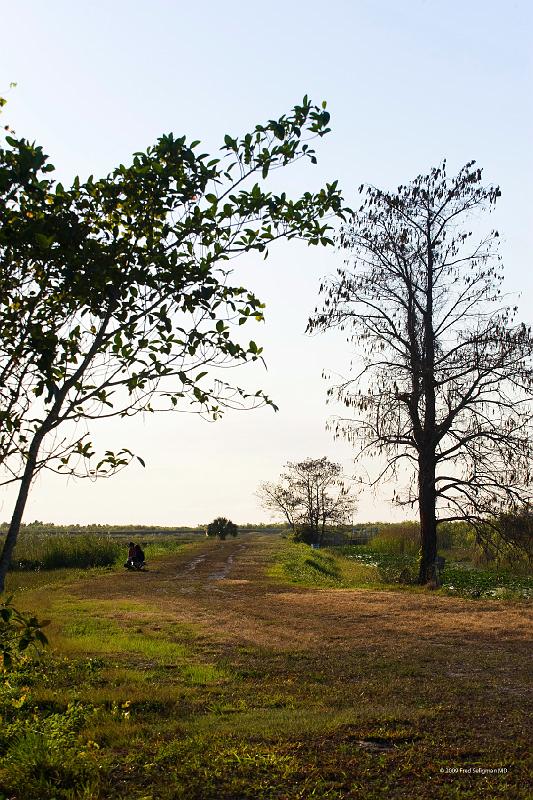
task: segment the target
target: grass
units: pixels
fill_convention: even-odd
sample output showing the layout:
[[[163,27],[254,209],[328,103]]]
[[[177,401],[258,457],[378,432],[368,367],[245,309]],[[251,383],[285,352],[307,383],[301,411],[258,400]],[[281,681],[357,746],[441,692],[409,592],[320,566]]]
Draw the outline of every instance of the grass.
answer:
[[[109,535],[81,534],[52,534],[24,532],[19,536],[11,562],[10,571],[37,572],[70,569],[90,569],[113,566],[124,561],[127,554],[127,537],[113,537]],[[190,542],[183,537],[161,536],[147,536],[141,541],[147,560],[152,560],[181,549]]]
[[[143,590],[141,581],[123,581],[128,590],[119,594],[115,578],[99,569],[84,575],[84,584],[64,571],[62,580],[26,588],[23,603],[52,618],[51,647],[42,662],[28,663],[0,685],[0,795],[18,800],[252,800],[327,799],[410,800],[430,794],[436,800],[526,800],[528,740],[523,723],[523,686],[527,681],[527,666],[517,640],[485,642],[441,635],[426,639],[388,634],[375,638],[376,620],[369,620],[368,636],[348,638],[341,628],[334,648],[329,640],[304,647],[294,642],[283,647],[228,635],[222,625],[232,597],[223,581],[206,594],[169,598]],[[303,545],[269,543],[266,578],[256,567],[250,567],[251,593],[242,607],[243,626],[249,615],[261,615],[278,590],[285,601],[293,591],[304,599],[330,598],[329,614],[337,613],[335,589],[383,587],[376,567],[350,559],[334,551],[313,551]],[[438,603],[454,605],[468,630],[465,608],[479,607],[455,598],[437,597]],[[219,609],[220,625],[201,626],[198,620],[209,609]],[[189,601],[190,621],[177,620],[176,607]],[[115,589],[111,599],[93,589],[95,583]],[[290,606],[278,625],[290,624]],[[503,773],[472,772],[477,769],[506,769]]]
[[[119,560],[122,553],[121,543],[108,537],[89,535],[42,535],[31,533],[21,535],[15,547],[11,562],[11,570],[33,571],[69,568],[89,568],[113,565]]]
[[[374,558],[360,559],[351,557],[355,549],[358,553],[362,548],[351,546],[314,550],[304,544],[299,544],[288,541],[283,549],[278,552],[273,565],[268,572],[271,577],[289,581],[300,586],[310,588],[342,588],[346,589],[357,588],[398,588],[393,578],[386,580],[379,569],[379,565]]]

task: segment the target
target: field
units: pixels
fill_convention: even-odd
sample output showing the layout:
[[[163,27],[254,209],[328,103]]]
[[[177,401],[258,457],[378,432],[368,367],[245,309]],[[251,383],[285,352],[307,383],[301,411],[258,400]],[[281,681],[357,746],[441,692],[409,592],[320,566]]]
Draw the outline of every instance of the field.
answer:
[[[17,590],[17,604],[53,620],[47,631],[52,645],[40,665],[28,665],[2,684],[0,793],[11,800],[130,798],[134,800],[203,800],[340,798],[431,798],[492,800],[529,797],[527,706],[528,696],[530,610],[525,600],[480,596],[476,599],[385,583],[376,565],[333,552],[317,552],[271,535],[246,534],[228,542],[196,540],[153,549],[147,573],[126,573],[119,564],[86,570],[70,568],[12,573],[9,588]]]

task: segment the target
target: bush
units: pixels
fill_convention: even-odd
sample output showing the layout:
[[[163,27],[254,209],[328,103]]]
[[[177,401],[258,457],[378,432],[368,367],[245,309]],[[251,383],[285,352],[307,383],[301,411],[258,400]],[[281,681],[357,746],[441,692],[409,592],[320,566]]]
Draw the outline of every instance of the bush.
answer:
[[[439,549],[448,550],[456,549],[457,550],[467,550],[474,551],[476,538],[475,531],[469,523],[461,521],[445,522],[439,524],[437,528],[437,540]]]
[[[217,537],[224,541],[228,535],[234,537],[238,536],[238,528],[232,521],[223,517],[217,517],[207,527],[207,535],[210,537]]]
[[[294,532],[291,537],[294,542],[299,543],[303,543],[309,545],[316,543],[317,539],[316,535],[313,529],[308,525],[300,525],[295,528]]]

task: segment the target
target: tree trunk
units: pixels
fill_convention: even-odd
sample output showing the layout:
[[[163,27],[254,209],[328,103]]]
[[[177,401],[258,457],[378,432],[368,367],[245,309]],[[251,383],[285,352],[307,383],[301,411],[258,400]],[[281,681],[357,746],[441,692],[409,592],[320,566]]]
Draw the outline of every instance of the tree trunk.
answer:
[[[40,446],[45,435],[46,431],[42,428],[35,436],[30,446],[28,454],[28,458],[21,482],[17,499],[6,538],[0,558],[0,595],[4,590],[6,577],[10,564],[14,548],[16,544],[31,484],[35,471]]]
[[[426,237],[427,237],[427,267],[426,308],[423,317],[424,335],[422,353],[422,381],[425,405],[423,432],[420,442],[418,465],[419,506],[421,537],[421,555],[418,582],[422,584],[436,584],[435,562],[437,554],[436,525],[436,486],[435,482],[436,462],[435,456],[436,410],[435,381],[435,337],[433,323],[433,297],[434,263],[431,221],[428,213]]]
[[[418,581],[421,584],[436,584],[435,562],[437,555],[436,495],[435,490],[435,465],[434,460],[431,456],[427,457],[421,456],[419,460],[419,507],[420,519],[421,553]]]

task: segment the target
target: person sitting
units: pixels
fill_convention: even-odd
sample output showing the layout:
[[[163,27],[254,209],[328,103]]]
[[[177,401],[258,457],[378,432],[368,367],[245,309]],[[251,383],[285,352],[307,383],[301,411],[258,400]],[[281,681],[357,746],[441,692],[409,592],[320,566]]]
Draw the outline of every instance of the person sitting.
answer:
[[[124,565],[125,568],[132,568],[134,564],[135,556],[135,545],[131,540],[128,545],[128,553],[127,560]]]
[[[136,567],[140,567],[144,564],[145,560],[145,556],[144,552],[139,544],[135,544],[134,547],[134,555],[133,559]]]

